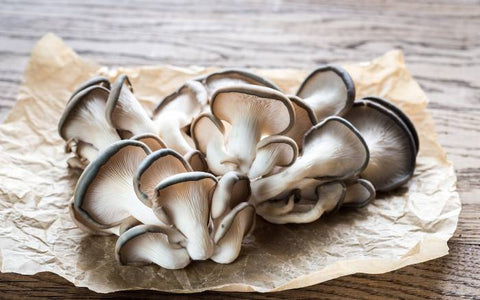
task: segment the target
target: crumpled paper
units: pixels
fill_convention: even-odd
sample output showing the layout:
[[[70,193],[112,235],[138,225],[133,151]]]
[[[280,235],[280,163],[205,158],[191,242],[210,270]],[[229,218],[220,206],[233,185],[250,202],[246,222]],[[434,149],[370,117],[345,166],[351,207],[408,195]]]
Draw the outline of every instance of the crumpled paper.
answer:
[[[392,51],[370,62],[346,66],[355,81],[358,96],[377,95],[390,99],[410,116],[418,129],[421,145],[414,178],[406,185],[395,192],[381,195],[364,209],[344,210],[313,223],[304,225],[271,225],[259,219],[257,228],[247,240],[239,258],[230,265],[217,264],[210,261],[194,262],[183,270],[166,270],[156,266],[136,267],[120,266],[114,258],[115,237],[98,237],[88,236],[76,227],[70,219],[67,206],[78,176],[67,168],[64,142],[57,133],[57,123],[71,92],[80,83],[94,74],[103,74],[114,77],[121,73],[129,74],[136,94],[148,109],[187,80],[215,69],[198,67],[182,68],[167,66],[109,69],[81,59],[55,35],[47,34],[35,46],[20,89],[17,103],[0,129],[0,259],[1,271],[29,274],[45,271],[55,272],[75,284],[99,292],[109,292],[132,289],[149,289],[173,292],[195,292],[208,290],[269,292],[303,287],[353,273],[383,273],[409,265],[440,257],[448,253],[447,241],[455,231],[461,206],[456,189],[456,178],[452,164],[446,158],[446,154],[437,142],[432,119],[426,109],[428,99],[406,69],[401,51]],[[293,93],[305,75],[305,70],[253,70],[275,81],[286,93]]]

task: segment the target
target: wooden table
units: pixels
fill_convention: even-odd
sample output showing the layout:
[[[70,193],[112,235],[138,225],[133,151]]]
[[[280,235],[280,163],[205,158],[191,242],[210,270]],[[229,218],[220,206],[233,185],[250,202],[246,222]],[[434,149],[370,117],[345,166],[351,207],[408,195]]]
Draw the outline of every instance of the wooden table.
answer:
[[[286,2],[279,1],[263,2],[203,1],[196,4],[180,1],[144,1],[136,3],[129,1],[66,1],[1,0],[0,14],[0,119],[4,118],[14,103],[30,51],[37,40],[45,33],[51,31],[59,35],[82,56],[107,65],[140,65],[165,63],[183,66],[195,64],[223,66],[312,68],[321,63],[345,63],[369,60],[393,48],[398,48],[404,51],[408,67],[431,100],[429,108],[436,122],[440,142],[455,165],[458,178],[458,188],[463,204],[458,230],[450,242],[451,254],[443,258],[380,275],[352,275],[303,289],[270,294],[206,293],[190,295],[194,298],[224,299],[231,298],[354,298],[438,298],[460,297],[472,299],[480,297],[480,128],[480,3],[473,1],[363,1]],[[0,298],[33,297],[127,297],[158,298],[167,294],[147,291],[124,292],[107,295],[96,294],[85,288],[77,288],[57,275],[43,273],[33,276],[24,276],[13,274],[0,274]]]

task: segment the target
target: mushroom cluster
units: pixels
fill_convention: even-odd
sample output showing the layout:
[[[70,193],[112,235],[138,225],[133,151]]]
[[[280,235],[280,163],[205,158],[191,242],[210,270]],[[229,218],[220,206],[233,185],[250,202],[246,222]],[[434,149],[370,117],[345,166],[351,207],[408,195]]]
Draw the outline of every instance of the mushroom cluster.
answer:
[[[269,222],[278,224],[311,222],[342,207],[362,207],[375,198],[376,192],[388,192],[402,185],[412,177],[419,145],[416,130],[407,116],[389,101],[376,97],[368,97],[356,100],[353,80],[343,68],[324,65],[307,76],[295,95],[286,95],[272,82],[247,71],[225,70],[190,80],[162,100],[151,113],[147,112],[134,95],[132,85],[127,76],[121,74],[112,85],[106,77],[96,77],[82,84],[72,95],[60,120],[58,128],[60,135],[66,142],[66,151],[75,154],[67,161],[70,167],[83,170],[76,187],[70,208],[73,219],[80,228],[94,234],[111,234],[119,236],[115,250],[118,261],[123,264],[155,264],[172,269],[183,268],[192,260],[212,260],[219,263],[231,263],[238,257],[244,237],[253,230],[256,213]]]

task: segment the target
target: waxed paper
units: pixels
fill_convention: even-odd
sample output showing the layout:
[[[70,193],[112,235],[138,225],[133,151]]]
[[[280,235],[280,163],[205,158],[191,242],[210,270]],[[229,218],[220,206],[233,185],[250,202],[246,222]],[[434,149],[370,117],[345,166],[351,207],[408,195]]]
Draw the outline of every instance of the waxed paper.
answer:
[[[130,77],[136,95],[148,110],[164,97],[183,84],[185,80],[210,72],[216,68],[193,67],[185,68],[166,66],[106,68],[80,58],[55,35],[47,34],[35,46],[24,75],[17,102],[4,123],[0,125],[0,261],[1,271],[29,274],[46,271],[53,272],[80,286],[99,292],[135,289],[149,289],[174,292],[193,292],[207,290],[252,291],[268,292],[303,287],[353,273],[381,273],[440,257],[448,253],[447,241],[455,231],[461,206],[456,189],[456,178],[452,164],[447,160],[445,152],[437,142],[433,121],[427,110],[428,99],[406,69],[401,51],[392,51],[372,61],[345,66],[354,80],[358,98],[369,95],[376,95],[390,99],[407,113],[417,127],[421,144],[414,177],[404,186],[392,193],[379,195],[375,201],[364,208],[353,210],[344,210],[310,224],[298,225],[273,225],[258,219],[256,230],[247,239],[238,259],[233,264],[223,265],[208,261],[194,262],[182,270],[166,270],[154,265],[143,267],[120,266],[114,259],[115,237],[89,236],[76,227],[70,219],[67,206],[72,195],[78,175],[67,168],[66,161],[70,155],[64,152],[64,142],[57,133],[57,124],[70,94],[78,84],[92,76],[100,74],[114,78],[123,72]],[[254,71],[273,80],[287,93],[293,93],[308,72],[304,70],[277,69]]]

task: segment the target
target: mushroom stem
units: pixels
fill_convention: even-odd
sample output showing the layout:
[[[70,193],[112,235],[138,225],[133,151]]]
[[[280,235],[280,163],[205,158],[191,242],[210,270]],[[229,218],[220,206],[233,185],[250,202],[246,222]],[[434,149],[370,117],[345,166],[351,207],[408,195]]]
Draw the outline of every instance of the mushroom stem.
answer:
[[[256,146],[260,139],[260,133],[258,129],[258,117],[246,115],[245,117],[236,119],[232,125],[228,136],[227,145],[226,143],[227,153],[231,154],[238,159],[239,164],[237,167],[242,173],[247,174],[255,155]]]
[[[169,147],[184,155],[190,151],[195,150],[192,146],[187,140],[186,134],[181,130],[180,125],[185,122],[182,121],[182,117],[174,114],[165,115],[155,120],[158,129],[157,131],[160,137],[167,145]]]

